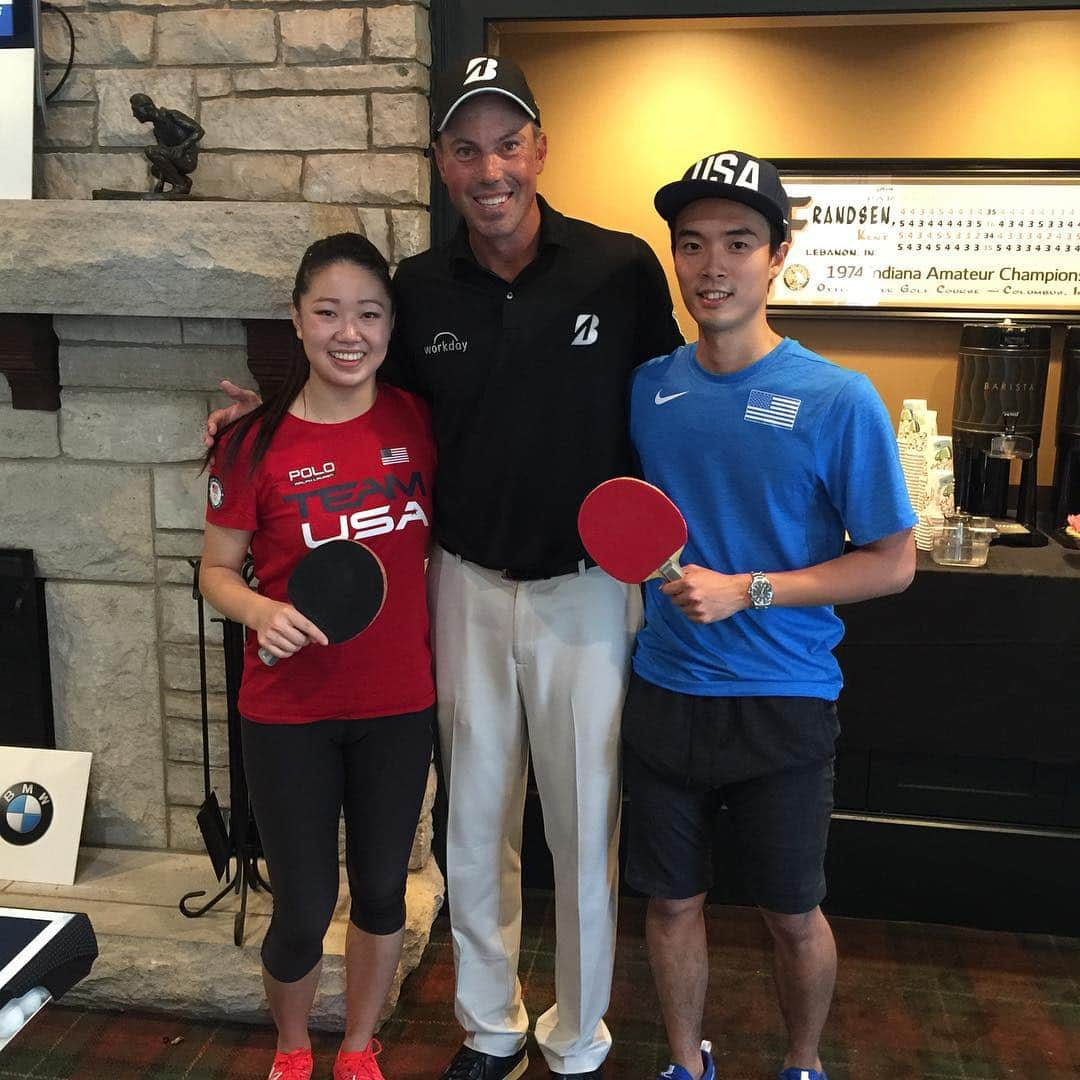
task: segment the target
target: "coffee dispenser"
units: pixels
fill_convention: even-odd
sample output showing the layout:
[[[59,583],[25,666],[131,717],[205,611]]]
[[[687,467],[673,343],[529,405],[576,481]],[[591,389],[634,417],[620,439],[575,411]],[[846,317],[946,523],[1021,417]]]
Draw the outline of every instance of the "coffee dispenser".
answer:
[[[1062,363],[1061,383],[1056,438],[1056,454],[1053,495],[1053,523],[1056,538],[1069,547],[1080,548],[1080,543],[1064,532],[1067,514],[1080,514],[1080,326],[1071,326],[1066,329],[1065,345]]]
[[[1039,547],[1048,541],[1036,528],[1037,463],[1050,353],[1050,325],[1019,325],[1006,320],[1002,323],[966,324],[962,329],[952,420],[956,508],[993,519],[1000,534],[999,543]],[[1021,461],[1016,503],[1011,502],[1010,479],[1014,460]]]

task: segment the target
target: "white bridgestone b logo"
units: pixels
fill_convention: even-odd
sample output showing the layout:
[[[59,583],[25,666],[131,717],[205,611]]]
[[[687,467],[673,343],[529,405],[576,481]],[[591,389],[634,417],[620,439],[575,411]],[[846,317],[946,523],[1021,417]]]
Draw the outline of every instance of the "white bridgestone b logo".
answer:
[[[424,347],[424,354],[429,355],[451,352],[465,353],[468,347],[468,341],[460,341],[453,332],[443,331],[435,334],[432,343]]]
[[[470,59],[466,68],[466,77],[462,85],[483,81],[490,81],[496,77],[499,62],[495,58],[483,57]]]
[[[575,324],[575,335],[572,341],[573,346],[585,346],[594,344],[598,339],[598,332],[599,318],[594,314],[582,314],[577,316]]]

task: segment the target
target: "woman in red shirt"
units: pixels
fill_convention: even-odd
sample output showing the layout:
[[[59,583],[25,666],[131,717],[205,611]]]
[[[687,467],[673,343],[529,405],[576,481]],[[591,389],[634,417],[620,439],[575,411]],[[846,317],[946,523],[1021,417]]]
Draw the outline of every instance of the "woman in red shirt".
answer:
[[[279,1037],[270,1076],[277,1080],[308,1080],[313,1069],[307,1021],[319,977],[323,939],[338,897],[338,821],[344,811],[351,908],[346,943],[346,1029],[333,1080],[381,1080],[373,1031],[395,973],[402,945],[407,866],[431,759],[434,694],[424,579],[435,457],[427,405],[404,391],[375,383],[394,321],[387,261],[364,237],[347,232],[312,243],[300,263],[292,298],[292,319],[303,350],[279,393],[222,432],[210,478],[200,584],[213,607],[249,628],[239,705],[250,795],[273,887],[274,914],[262,948],[265,988]],[[360,636],[336,646],[287,602],[286,581],[301,556],[321,543],[341,538],[361,540],[379,555],[387,572],[386,600],[377,620]],[[239,573],[250,546],[259,590],[250,589]],[[258,660],[260,647],[280,659],[272,668]]]

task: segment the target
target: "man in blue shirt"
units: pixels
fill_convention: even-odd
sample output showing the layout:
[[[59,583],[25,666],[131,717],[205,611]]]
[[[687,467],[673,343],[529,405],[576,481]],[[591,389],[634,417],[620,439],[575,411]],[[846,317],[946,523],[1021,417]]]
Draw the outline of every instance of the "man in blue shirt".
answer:
[[[713,1062],[700,1037],[708,971],[703,908],[711,877],[710,855],[713,815],[726,804],[751,891],[774,941],[774,979],[789,1038],[780,1080],[826,1080],[817,1051],[835,980],[836,954],[831,930],[818,905],[825,895],[824,854],[832,801],[835,703],[843,681],[832,651],[844,629],[831,607],[904,590],[914,574],[913,512],[905,489],[889,417],[869,381],[774,333],[766,320],[767,293],[788,252],[789,202],[774,166],[739,151],[708,156],[658,192],[654,204],[671,228],[673,259],[682,295],[698,329],[698,341],[638,368],[631,389],[631,436],[646,478],[672,497],[690,527],[682,580],[646,588],[646,623],[639,635],[623,723],[626,779],[630,795],[628,881],[650,896],[646,938],[674,1061],[664,1077],[713,1080]],[[855,550],[843,551],[845,529]]]

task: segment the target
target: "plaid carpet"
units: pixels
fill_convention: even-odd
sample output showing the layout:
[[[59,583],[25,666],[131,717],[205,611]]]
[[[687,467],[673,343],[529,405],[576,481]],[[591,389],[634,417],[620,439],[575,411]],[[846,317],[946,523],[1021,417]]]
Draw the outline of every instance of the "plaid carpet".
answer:
[[[1080,1075],[1080,939],[972,931],[947,927],[834,919],[841,972],[821,1054],[832,1080],[1076,1080]],[[274,1042],[272,1030],[147,1016],[88,1013],[56,1005],[45,1008],[0,1056],[0,1080],[136,1080],[265,1080]],[[782,1023],[772,993],[766,935],[754,911],[718,906],[708,912],[711,974],[704,1035],[713,1041],[719,1080],[767,1080],[774,1075],[784,1044]],[[452,1011],[453,971],[447,921],[438,921],[423,962],[406,983],[396,1015],[379,1034],[386,1048],[379,1061],[388,1080],[426,1080],[437,1077],[462,1038]],[[648,1080],[667,1064],[667,1052],[645,954],[642,901],[623,899],[610,1023],[615,1042],[605,1070],[605,1080]],[[547,893],[529,893],[520,969],[526,1003],[533,1018],[551,1003],[554,958],[553,906]],[[318,1035],[313,1039],[319,1080],[328,1078],[337,1043],[333,1036]],[[541,1056],[531,1045],[528,1080],[548,1077]]]

